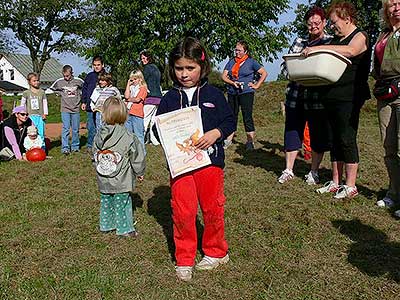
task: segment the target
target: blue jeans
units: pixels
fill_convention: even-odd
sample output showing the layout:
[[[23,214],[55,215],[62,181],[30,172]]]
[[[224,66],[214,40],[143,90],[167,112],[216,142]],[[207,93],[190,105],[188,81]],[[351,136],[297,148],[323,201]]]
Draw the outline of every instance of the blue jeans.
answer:
[[[87,126],[86,124],[88,134],[87,135],[87,148],[92,148],[93,144],[94,137],[96,132],[94,116],[94,113],[92,112],[87,111]]]
[[[71,150],[74,151],[78,151],[80,145],[79,136],[80,116],[79,112],[74,113],[66,112],[61,112],[62,124],[62,143],[61,152],[70,152],[69,141],[70,128],[72,128],[72,133]]]
[[[102,113],[98,111],[96,111],[95,114],[95,118],[96,122],[95,127],[96,125],[96,134],[99,131],[103,124],[102,117]]]
[[[131,115],[129,115],[127,120],[125,124],[125,126],[128,130],[136,135],[143,146],[143,148],[145,147],[144,142],[144,122],[143,118],[137,116]]]

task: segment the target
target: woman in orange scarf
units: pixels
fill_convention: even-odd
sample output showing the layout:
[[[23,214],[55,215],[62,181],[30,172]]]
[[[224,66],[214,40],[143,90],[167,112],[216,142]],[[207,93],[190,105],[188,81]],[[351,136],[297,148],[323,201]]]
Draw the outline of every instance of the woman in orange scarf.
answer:
[[[222,76],[223,81],[228,84],[228,101],[235,115],[237,124],[239,108],[241,109],[243,118],[244,125],[247,137],[246,150],[254,150],[254,145],[255,131],[252,113],[253,112],[254,92],[259,88],[266,78],[268,74],[262,65],[261,65],[248,54],[248,47],[245,41],[240,41],[236,43],[235,52],[235,57],[229,60],[224,69]],[[233,133],[225,142],[226,147],[230,145],[233,138]]]

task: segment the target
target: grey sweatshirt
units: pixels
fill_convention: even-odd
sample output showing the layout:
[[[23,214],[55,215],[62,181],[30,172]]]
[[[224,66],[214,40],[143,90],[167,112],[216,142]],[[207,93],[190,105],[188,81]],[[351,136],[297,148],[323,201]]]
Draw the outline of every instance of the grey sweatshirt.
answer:
[[[130,192],[134,190],[136,176],[143,176],[145,168],[145,156],[143,147],[136,136],[128,131],[123,125],[103,125],[95,137],[94,144],[94,156],[95,160],[94,164],[97,172],[97,179],[100,192],[112,194]]]

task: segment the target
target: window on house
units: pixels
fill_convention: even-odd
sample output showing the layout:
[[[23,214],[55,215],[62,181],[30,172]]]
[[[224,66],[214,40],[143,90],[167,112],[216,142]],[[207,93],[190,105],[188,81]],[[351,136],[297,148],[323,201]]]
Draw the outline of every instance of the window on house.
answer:
[[[0,69],[0,80],[4,80],[4,76],[3,71],[4,70]]]
[[[10,74],[10,80],[14,80],[14,70],[12,69],[9,70]]]

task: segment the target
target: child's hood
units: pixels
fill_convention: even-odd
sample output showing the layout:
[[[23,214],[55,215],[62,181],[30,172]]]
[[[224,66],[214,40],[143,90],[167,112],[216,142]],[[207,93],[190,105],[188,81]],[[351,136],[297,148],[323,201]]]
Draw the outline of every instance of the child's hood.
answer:
[[[99,150],[103,150],[113,148],[119,143],[124,136],[126,132],[125,127],[121,125],[103,125],[98,133],[99,137],[95,139],[96,146]]]

